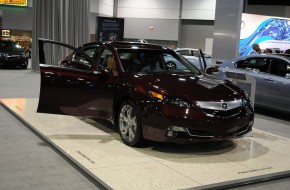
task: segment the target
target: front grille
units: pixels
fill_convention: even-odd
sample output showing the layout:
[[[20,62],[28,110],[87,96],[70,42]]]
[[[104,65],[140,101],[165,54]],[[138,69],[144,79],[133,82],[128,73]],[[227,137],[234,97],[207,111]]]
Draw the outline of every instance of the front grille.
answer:
[[[7,59],[10,60],[15,60],[20,58],[22,56],[18,55],[11,55],[13,56],[8,56]]]
[[[208,116],[215,117],[225,118],[232,117],[241,113],[241,107],[237,107],[239,108],[235,108],[230,110],[220,110],[206,109],[202,109],[204,113],[208,115]]]
[[[216,102],[212,101],[197,101],[197,104],[207,116],[211,117],[215,117],[224,118],[232,117],[241,113],[242,109],[242,99],[235,99],[237,100],[229,101],[220,101]]]

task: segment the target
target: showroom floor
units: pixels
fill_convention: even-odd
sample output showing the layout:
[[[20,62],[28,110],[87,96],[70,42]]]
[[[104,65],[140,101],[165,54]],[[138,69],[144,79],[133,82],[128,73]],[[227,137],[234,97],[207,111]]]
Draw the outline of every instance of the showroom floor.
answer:
[[[219,178],[213,181],[214,177],[210,178],[210,183],[218,183],[223,178],[233,180],[235,176],[231,174],[227,177],[214,166],[215,160],[222,164],[222,171],[227,172],[229,168],[236,168],[236,176],[246,174],[255,177],[255,173],[264,174],[271,173],[274,169],[281,168],[275,172],[289,170],[288,158],[273,162],[272,158],[289,157],[289,152],[283,153],[283,147],[289,147],[288,139],[290,138],[290,122],[284,118],[279,120],[279,115],[273,119],[265,114],[256,114],[255,129],[248,138],[237,140],[241,143],[224,142],[219,148],[212,144],[206,144],[201,148],[186,146],[182,149],[177,145],[151,144],[141,149],[132,149],[122,145],[116,133],[109,128],[103,127],[107,125],[87,119],[73,118],[77,122],[81,122],[89,128],[88,134],[77,135],[78,130],[68,123],[62,128],[58,128],[61,134],[55,134],[55,128],[49,130],[47,135],[53,139],[54,143],[59,145],[62,141],[66,152],[74,158],[80,158],[85,162],[84,167],[89,169],[89,165],[95,164],[95,176],[100,177],[102,181],[111,180],[110,186],[117,189],[126,183],[132,183],[126,177],[119,179],[117,174],[126,171],[132,172],[145,171],[151,172],[152,184],[156,179],[159,183],[156,172],[152,176],[152,171],[164,172],[173,169],[183,178],[176,177],[167,172],[165,177],[177,179],[183,186],[174,186],[170,182],[163,184],[165,189],[167,184],[173,189],[197,187],[201,184],[209,184],[206,177],[211,177],[213,173],[221,174]],[[40,139],[12,115],[0,106],[0,138],[1,144],[0,149],[1,153],[0,164],[0,189],[98,189],[95,184],[83,176],[82,170],[75,166],[66,159],[55,152],[47,142]],[[39,74],[26,70],[6,70],[0,70],[0,98],[10,102],[6,98],[15,99],[18,105],[15,111],[20,111],[26,103],[33,111],[39,92]],[[290,184],[289,178],[280,180],[235,189],[288,189]],[[192,173],[186,168],[182,168],[195,160],[200,165],[207,163],[207,169],[197,170],[204,175],[199,175],[200,179],[195,180],[196,186],[189,177],[183,177]],[[106,145],[102,148],[96,149],[91,152],[86,148],[93,147],[96,142],[80,151],[80,147],[85,140],[83,135],[91,140],[98,140],[99,145]],[[105,146],[112,144],[128,156],[133,152],[134,161],[126,159],[120,155],[113,156],[115,151]],[[234,160],[241,161],[238,168],[231,162],[228,168],[225,161]],[[268,159],[267,164],[255,162],[258,157]],[[244,164],[255,165],[255,169],[244,170]],[[113,163],[124,169],[119,171],[113,167],[108,167]],[[73,130],[65,135],[63,129],[69,126]],[[274,155],[271,159],[266,156],[280,151],[280,156]],[[178,160],[176,167],[172,165],[172,160]],[[33,125],[41,128],[45,123]],[[55,124],[56,119],[50,119],[50,123]],[[139,186],[146,187],[146,184],[138,183]],[[150,169],[149,163],[153,163],[154,167]],[[254,147],[259,147],[257,151],[252,151]],[[261,129],[265,130],[273,134],[261,131]],[[142,163],[143,169],[137,163]],[[104,155],[98,158],[97,154]],[[62,118],[59,122],[65,122]],[[182,173],[186,169],[188,173]],[[285,167],[280,165],[286,163]],[[249,157],[254,158],[249,161]],[[72,147],[76,148],[73,152]],[[221,156],[223,154],[229,157]]]

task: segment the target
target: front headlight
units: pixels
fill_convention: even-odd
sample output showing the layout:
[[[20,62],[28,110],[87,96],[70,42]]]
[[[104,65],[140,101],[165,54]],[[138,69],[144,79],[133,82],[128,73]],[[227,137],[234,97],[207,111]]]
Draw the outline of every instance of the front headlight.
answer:
[[[23,54],[20,55],[20,56],[25,58],[26,56],[27,55],[23,53]]]
[[[6,58],[7,56],[7,54],[5,53],[0,53],[0,57],[2,57]]]
[[[251,109],[255,108],[254,107],[250,99],[247,97],[248,98],[243,98],[243,102],[242,100],[243,106],[248,107]]]
[[[182,99],[178,98],[169,97],[165,97],[164,100],[165,103],[168,103],[174,105],[178,107],[190,108],[190,103]]]
[[[177,106],[177,107],[190,108],[191,106],[191,104],[187,101],[180,98],[171,97],[165,96],[161,94],[151,91],[149,91],[150,96],[154,99],[161,101],[164,103],[166,103]]]

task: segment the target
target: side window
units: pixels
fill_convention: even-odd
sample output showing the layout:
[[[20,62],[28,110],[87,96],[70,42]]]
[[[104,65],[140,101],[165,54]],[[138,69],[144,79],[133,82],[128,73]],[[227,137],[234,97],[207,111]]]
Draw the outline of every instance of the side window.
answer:
[[[185,70],[187,70],[187,69],[184,65],[183,63],[182,63],[177,59],[171,55],[169,54],[165,54],[164,52],[163,56],[165,63],[166,67],[169,69]]]
[[[113,55],[111,51],[107,49],[104,49],[101,54],[100,61],[99,63],[104,67],[102,68],[107,68],[108,64],[108,60],[109,56],[112,56]]]
[[[147,53],[148,52],[144,53],[142,57],[143,57],[143,63],[140,71],[136,71],[139,72],[146,73],[150,73],[154,72],[161,71],[163,67],[162,62],[162,58],[160,54],[158,53],[149,52]]]
[[[245,69],[257,70],[263,72],[267,72],[269,65],[269,61],[268,59],[260,58],[257,58],[253,59],[249,59],[240,61],[236,63],[236,67],[238,68]]]
[[[271,74],[283,77],[285,77],[287,72],[288,74],[290,71],[287,69],[289,69],[289,65],[285,62],[283,60],[273,59],[272,59],[270,63],[269,72]]]
[[[101,54],[99,62],[103,67],[105,69],[110,72],[111,76],[117,77],[118,75],[119,77],[119,73],[117,68],[117,64],[115,60],[115,58],[113,54],[110,50],[106,49],[104,49]]]
[[[178,50],[177,52],[182,55],[189,56],[191,56],[190,51],[188,50]]]
[[[195,50],[192,50],[192,55],[198,57],[199,57],[199,52]]]
[[[72,62],[75,64],[75,68],[80,69],[88,69],[93,63],[85,58],[82,54],[79,53],[75,53],[72,58]],[[85,54],[87,54],[90,58],[94,58],[94,56],[97,50],[97,47],[89,47],[82,50]]]
[[[122,53],[119,53],[121,61],[122,66],[124,71],[126,72],[135,73],[140,72],[143,66],[143,63],[144,53],[126,52]]]

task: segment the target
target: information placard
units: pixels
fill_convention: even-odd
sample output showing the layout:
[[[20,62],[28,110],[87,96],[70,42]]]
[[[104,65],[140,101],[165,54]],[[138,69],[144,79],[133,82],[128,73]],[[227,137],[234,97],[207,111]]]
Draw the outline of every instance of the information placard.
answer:
[[[101,17],[97,17],[97,27],[98,25],[97,32],[97,41],[123,41],[124,35],[124,19],[122,18]]]

